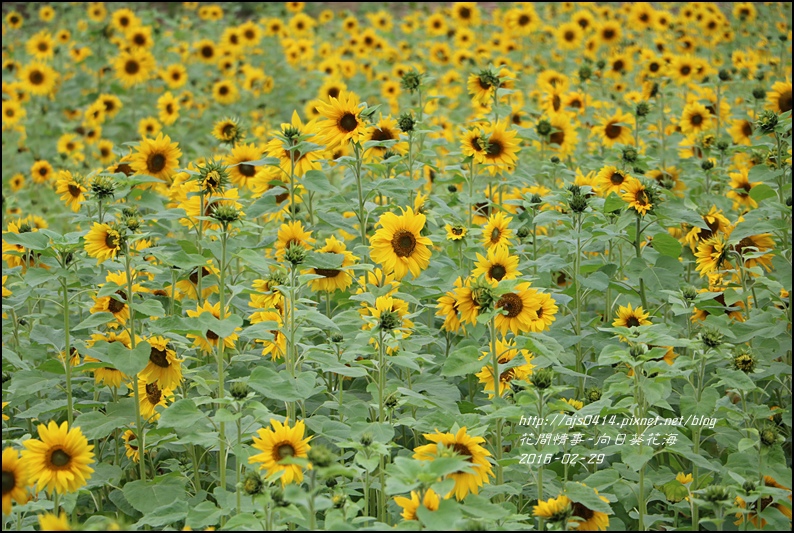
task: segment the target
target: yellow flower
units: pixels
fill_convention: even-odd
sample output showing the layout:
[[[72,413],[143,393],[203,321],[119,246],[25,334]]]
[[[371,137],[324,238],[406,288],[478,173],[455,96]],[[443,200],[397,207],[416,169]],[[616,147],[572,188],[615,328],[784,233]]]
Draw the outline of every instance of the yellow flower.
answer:
[[[410,495],[410,499],[405,497],[394,497],[395,503],[403,509],[401,516],[406,520],[417,520],[416,512],[420,505],[431,511],[435,511],[439,508],[440,502],[440,497],[432,489],[428,489],[421,498],[419,493],[415,491],[411,491]]]
[[[2,456],[2,477],[3,481],[2,496],[2,506],[3,514],[7,515],[11,513],[12,507],[12,499],[21,505],[27,503],[29,497],[27,488],[30,483],[28,470],[24,462],[19,460],[19,453],[13,448],[9,447],[3,449]],[[8,419],[5,414],[3,416],[4,421]],[[3,408],[8,403],[3,402]]]
[[[74,492],[86,484],[94,470],[88,465],[94,462],[93,445],[90,445],[78,426],[69,430],[67,421],[59,425],[52,420],[47,425],[41,424],[37,427],[40,439],[29,439],[23,442],[25,449],[22,453],[22,459],[38,489],[46,489],[48,493],[57,492],[61,494]]]
[[[248,460],[249,464],[260,463],[259,470],[266,470],[267,477],[280,473],[282,486],[292,483],[300,483],[303,479],[303,471],[301,466],[297,464],[280,464],[280,461],[288,457],[307,458],[311,447],[308,443],[312,436],[304,438],[305,426],[304,421],[298,421],[292,428],[288,424],[288,420],[283,424],[274,419],[270,420],[272,428],[263,428],[258,430],[258,437],[253,437],[253,447],[263,452],[252,456]],[[307,468],[312,468],[310,463]]]
[[[416,213],[409,207],[399,216],[389,212],[382,215],[378,222],[381,227],[370,239],[371,256],[374,261],[382,265],[385,272],[394,273],[395,279],[402,279],[410,271],[415,278],[428,266],[431,254],[432,241],[428,238],[421,235],[426,219],[425,215]]]

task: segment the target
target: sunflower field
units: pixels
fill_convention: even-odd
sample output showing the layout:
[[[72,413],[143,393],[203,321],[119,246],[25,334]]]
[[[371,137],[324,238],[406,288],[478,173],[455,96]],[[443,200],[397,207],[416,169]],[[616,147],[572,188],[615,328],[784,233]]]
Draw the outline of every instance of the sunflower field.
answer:
[[[2,22],[2,530],[554,530],[559,531],[790,530],[792,517],[791,3],[160,3],[70,3],[3,3]]]

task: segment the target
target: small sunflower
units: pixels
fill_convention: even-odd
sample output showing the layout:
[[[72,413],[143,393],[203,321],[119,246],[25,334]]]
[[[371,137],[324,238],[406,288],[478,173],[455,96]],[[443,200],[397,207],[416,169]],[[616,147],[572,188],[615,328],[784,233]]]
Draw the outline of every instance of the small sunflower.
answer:
[[[751,209],[757,209],[758,203],[750,195],[750,191],[756,186],[763,182],[750,182],[749,173],[749,169],[743,168],[735,173],[729,173],[730,182],[729,184],[731,188],[726,194],[727,197],[733,200],[733,209],[745,211]]]
[[[124,444],[125,448],[125,455],[135,463],[138,463],[140,458],[140,452],[139,448],[137,444],[137,435],[135,431],[129,429],[124,432],[123,437]]]
[[[438,510],[440,503],[440,497],[431,489],[427,489],[422,497],[417,491],[411,491],[410,495],[410,499],[405,497],[395,497],[394,502],[403,509],[401,515],[404,520],[417,520],[416,510],[421,506],[430,511],[434,511]]]
[[[630,126],[634,121],[632,115],[618,110],[612,115],[604,118],[599,126],[594,129],[595,134],[601,141],[601,143],[610,148],[617,144],[633,144],[632,130]]]
[[[415,447],[413,459],[432,461],[440,456],[440,444],[444,447],[452,449],[470,462],[471,472],[465,472],[461,471],[448,474],[446,478],[452,478],[455,482],[454,489],[445,497],[450,497],[453,493],[458,501],[462,500],[470,492],[478,494],[480,487],[490,482],[490,477],[494,476],[491,464],[487,459],[491,454],[482,445],[486,440],[481,437],[475,437],[467,434],[467,427],[461,427],[456,434],[448,432],[443,434],[437,430],[435,434],[424,434],[425,438],[432,443]]]
[[[58,77],[58,73],[51,67],[44,63],[34,61],[22,68],[19,72],[18,76],[24,90],[29,93],[36,95],[48,95],[55,89]]]
[[[124,240],[119,230],[105,223],[101,224],[94,222],[92,229],[85,235],[85,249],[90,257],[94,257],[98,259],[97,264],[109,259],[114,259],[122,249]]]
[[[472,273],[473,277],[485,276],[488,281],[493,281],[498,282],[504,279],[508,280],[516,278],[520,273],[518,270],[519,257],[514,255],[511,255],[506,245],[498,245],[488,249],[486,256],[476,253],[477,261],[475,267]]]
[[[2,119],[3,129],[9,129],[23,119],[27,114],[25,110],[18,101],[12,100],[2,100]]]
[[[612,192],[616,193],[618,196],[622,196],[622,194],[629,182],[634,179],[628,174],[614,166],[604,166],[598,173],[595,178],[594,183],[596,189],[601,195],[606,197]]]
[[[732,124],[729,133],[734,143],[738,145],[745,145],[749,146],[752,145],[752,137],[754,130],[753,122],[747,119],[741,118],[743,119],[735,119],[730,123]]]
[[[180,106],[178,99],[177,100],[169,90],[158,99],[157,104],[159,115],[159,119],[164,125],[173,125],[179,117]]]
[[[286,177],[292,174],[299,177],[304,175],[310,170],[317,170],[321,168],[320,162],[322,154],[321,150],[297,150],[293,148],[304,137],[312,137],[316,132],[313,120],[304,125],[297,112],[293,111],[291,123],[281,123],[281,130],[274,139],[270,140],[265,147],[266,155],[278,158],[280,162],[280,167]]]
[[[59,194],[62,201],[75,212],[80,210],[81,203],[85,201],[85,197],[84,193],[88,190],[81,180],[72,175],[70,171],[60,171],[56,183],[56,193]]]
[[[138,391],[140,406],[140,412],[145,422],[150,421],[157,421],[160,417],[160,413],[155,410],[156,406],[167,407],[168,403],[173,402],[174,398],[172,390],[162,386],[157,382],[148,382],[139,375],[138,384]],[[134,396],[134,392],[130,392],[130,396]]]
[[[337,290],[344,290],[352,284],[353,278],[349,270],[337,269],[313,268],[304,272],[306,273],[324,276],[322,278],[314,279],[309,282],[312,290],[318,292],[322,291],[333,292]],[[316,251],[322,253],[342,255],[343,259],[340,268],[352,266],[358,258],[349,251],[347,251],[344,242],[340,241],[333,236],[325,240],[326,245]]]
[[[101,384],[115,388],[119,388],[123,380],[130,379],[125,374],[115,368],[107,367],[100,367],[92,370],[96,384]],[[125,329],[118,333],[111,331],[104,333],[100,333],[92,334],[90,339],[86,343],[88,347],[91,347],[97,342],[103,341],[108,343],[119,342],[123,344],[126,348],[131,349],[131,344],[129,331]],[[84,363],[98,363],[100,361],[90,356],[85,356]]]
[[[212,90],[213,99],[217,102],[224,105],[228,105],[236,102],[239,96],[239,92],[234,82],[230,80],[220,80],[213,85]]]
[[[21,505],[27,503],[29,497],[27,488],[30,483],[28,470],[24,462],[19,460],[19,455],[16,449],[9,447],[3,449],[2,456],[2,478],[3,482],[2,493],[2,510],[3,514],[7,515],[11,514],[12,508],[12,500]],[[4,420],[7,419],[3,414]]]
[[[129,309],[127,305],[127,276],[125,271],[118,271],[116,272],[109,272],[106,277],[106,282],[119,287],[115,294],[118,298],[108,296],[96,297],[94,306],[90,310],[91,313],[104,312],[111,312],[118,323],[109,325],[112,327],[118,327],[118,325],[125,325],[129,317]],[[134,282],[133,287],[133,293],[144,292],[149,291],[139,284]],[[133,279],[137,276],[133,270]],[[101,289],[105,284],[100,284]]]
[[[496,347],[500,372],[499,381],[499,397],[503,396],[505,392],[510,386],[510,382],[514,380],[527,380],[535,366],[531,362],[533,355],[529,351],[524,349],[520,350],[516,348],[513,340],[507,341],[497,340]],[[483,390],[489,394],[489,399],[494,398],[494,379],[493,366],[489,364],[491,360],[489,352],[484,352],[480,358],[487,364],[476,375],[480,381],[484,386]],[[523,358],[524,364],[516,365],[505,368],[500,365],[506,365],[515,359],[519,354]]]
[[[703,105],[697,102],[690,102],[684,109],[679,124],[682,133],[687,135],[692,134],[699,134],[709,127],[711,114],[709,110]]]
[[[181,64],[171,64],[166,67],[160,72],[160,76],[171,90],[179,89],[186,84],[188,80],[188,76],[186,68]]]
[[[192,334],[187,334],[187,338],[194,338],[194,345],[200,348],[204,353],[211,353],[221,339],[219,335],[213,331],[208,329],[205,335],[199,336]],[[190,318],[196,318],[205,313],[209,313],[217,319],[220,319],[220,301],[213,305],[209,301],[205,300],[201,306],[197,305],[196,310],[187,310],[187,313]],[[222,339],[226,348],[234,348],[234,344],[238,337],[237,333],[233,333]],[[237,328],[235,331],[241,330],[241,328]],[[226,315],[228,317],[228,309]]]
[[[272,335],[273,339],[257,339],[255,341],[264,345],[261,354],[264,356],[270,355],[274,361],[283,357],[286,352],[286,337],[281,331],[283,324],[283,319],[281,313],[275,310],[255,311],[249,318],[250,324],[255,324],[265,322],[274,322],[278,329],[270,330],[270,334]]]
[[[181,364],[184,360],[177,358],[176,353],[171,344],[167,339],[161,336],[154,336],[146,340],[151,345],[149,360],[146,366],[139,374],[139,378],[149,383],[157,383],[162,389],[173,389],[179,386],[182,380],[182,369]]]
[[[309,252],[311,250],[315,240],[311,235],[312,231],[306,231],[300,221],[291,221],[280,226],[277,236],[277,241],[275,245],[276,251],[276,258],[283,263],[286,252],[290,245],[295,245],[300,246]]]
[[[69,523],[69,518],[66,512],[62,511],[57,515],[49,512],[38,515],[38,519],[41,531],[72,531],[71,527]]]
[[[113,61],[116,77],[124,87],[131,87],[146,82],[153,72],[156,66],[156,62],[154,57],[148,50],[140,48],[134,48],[127,51],[123,51]]]
[[[303,471],[301,466],[296,464],[280,464],[281,460],[290,457],[307,459],[310,448],[309,441],[311,436],[304,438],[305,426],[304,421],[299,421],[291,428],[287,419],[284,424],[274,419],[270,420],[272,428],[263,428],[258,430],[258,436],[253,437],[253,447],[263,452],[252,456],[248,460],[249,464],[260,463],[259,470],[267,470],[267,477],[281,472],[281,478],[282,487],[294,482],[299,484],[303,479]],[[311,463],[306,467],[312,469]]]
[[[428,266],[431,254],[432,241],[420,234],[425,225],[426,217],[422,214],[415,214],[413,209],[409,207],[399,216],[390,212],[382,214],[377,225],[381,226],[370,239],[370,247],[372,260],[383,266],[384,271],[394,274],[397,279],[402,279],[410,271],[415,278]]]
[[[541,518],[549,522],[561,522],[566,521],[571,515],[572,510],[571,505],[572,503],[566,495],[561,495],[556,498],[551,498],[544,501],[539,501],[537,505],[533,507],[533,516]]]
[[[455,241],[459,241],[465,238],[468,230],[465,226],[458,224],[452,225],[447,223],[445,226],[447,240]]]
[[[56,492],[62,494],[75,492],[85,485],[94,470],[88,465],[94,462],[93,445],[90,445],[78,426],[70,429],[66,421],[59,425],[54,421],[50,421],[48,425],[40,424],[38,428],[39,439],[29,439],[23,442],[22,461],[39,490],[46,489],[48,493]]]
[[[465,326],[461,321],[461,315],[458,307],[458,303],[455,290],[447,291],[445,294],[438,298],[436,316],[444,317],[444,322],[441,327],[446,331],[456,333],[462,329],[465,334]],[[459,276],[454,283],[455,289],[460,289],[462,286],[462,278]]]
[[[360,117],[359,98],[354,92],[343,91],[338,98],[329,97],[328,102],[319,102],[316,107],[323,118],[317,122],[316,126],[318,135],[329,148],[352,141],[358,143],[362,142],[366,131],[366,122]]]
[[[154,139],[143,139],[138,146],[136,151],[132,156],[130,165],[134,171],[138,174],[150,175],[164,181],[168,181],[179,165],[179,158],[183,155],[177,142],[172,143],[170,137],[161,133]]]
[[[474,154],[479,163],[486,165],[490,173],[494,174],[500,171],[510,170],[515,166],[517,159],[517,154],[520,150],[519,143],[516,139],[517,131],[507,129],[509,121],[503,120],[492,126],[486,127],[484,131],[484,135],[483,150]]]
[[[243,135],[242,129],[240,127],[238,118],[224,118],[213,125],[212,135],[217,139],[222,142],[230,144],[235,144],[242,139]]]
[[[654,207],[649,193],[644,184],[636,179],[631,179],[626,184],[625,191],[621,196],[623,200],[629,204],[629,208],[634,209],[639,215],[644,216]]]
[[[720,270],[731,269],[732,265],[727,259],[728,253],[732,250],[727,244],[728,235],[719,233],[701,242],[698,246],[695,255],[697,264],[696,269],[702,277],[709,274],[718,273]]]
[[[365,150],[363,156],[366,161],[379,161],[388,152],[399,154],[405,154],[408,150],[408,143],[400,139],[400,132],[398,128],[397,120],[390,116],[384,117],[381,115],[377,123],[366,128],[362,141],[382,142],[395,141],[386,146],[373,146]]]
[[[779,81],[774,84],[771,91],[767,92],[767,108],[778,114],[784,113],[792,109],[792,81]]]
[[[513,217],[505,217],[503,212],[498,212],[489,216],[488,222],[483,229],[483,244],[490,249],[496,246],[502,245],[509,246],[514,232],[507,226]]]
[[[613,322],[612,325],[618,327],[620,326],[629,328],[641,326],[650,325],[649,313],[644,312],[643,306],[638,306],[637,308],[633,308],[631,302],[626,306],[619,306],[617,317]]]
[[[246,162],[251,161],[255,161],[261,159],[263,155],[262,149],[253,144],[238,144],[232,148],[230,154],[223,159],[228,168],[230,178],[233,184],[237,187],[244,188],[248,186],[248,181],[258,175],[263,170]]]

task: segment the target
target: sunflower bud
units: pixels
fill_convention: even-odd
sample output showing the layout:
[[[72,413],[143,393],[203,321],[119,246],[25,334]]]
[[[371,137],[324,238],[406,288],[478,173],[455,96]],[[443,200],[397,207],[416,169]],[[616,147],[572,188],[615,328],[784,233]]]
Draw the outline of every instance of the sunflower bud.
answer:
[[[552,130],[552,125],[548,120],[544,119],[538,122],[536,126],[536,131],[540,136],[545,137],[549,135]]]
[[[450,185],[448,185],[447,188],[448,192],[452,193],[456,193],[457,192],[457,188],[456,185],[452,184]]]
[[[717,149],[721,152],[725,152],[730,146],[729,142],[722,140],[724,141],[719,141],[717,144]]]
[[[522,240],[528,237],[530,233],[530,230],[525,226],[523,226],[518,229],[516,234],[518,238]]]
[[[249,386],[244,382],[234,382],[231,386],[230,392],[233,398],[240,401],[246,398],[250,391]]]
[[[397,407],[398,403],[398,398],[394,395],[392,395],[385,399],[385,405],[389,410],[394,409]]]
[[[720,485],[712,485],[707,488],[703,494],[703,499],[709,502],[717,504],[722,504],[728,502],[731,498],[729,490],[725,487]]]
[[[336,493],[332,496],[331,500],[332,504],[335,509],[339,509],[343,508],[346,502],[347,498],[345,494],[340,492],[341,493]]]
[[[682,294],[685,300],[689,302],[693,301],[697,297],[698,293],[697,289],[693,286],[689,285],[682,289]]]
[[[637,150],[633,147],[629,146],[623,148],[621,157],[624,162],[631,164],[637,161],[638,155]]]
[[[589,389],[585,392],[585,396],[588,402],[592,403],[600,400],[602,396],[602,392],[598,387],[594,387]]]
[[[254,496],[262,493],[264,488],[264,483],[262,479],[260,474],[254,471],[249,471],[246,475],[243,482],[243,489],[247,495]]]
[[[635,112],[638,117],[642,117],[647,116],[650,112],[650,105],[646,102],[639,102],[635,108]]]
[[[786,206],[790,208],[792,207],[792,197],[790,194],[786,199]]]
[[[776,429],[771,426],[766,426],[759,432],[759,436],[761,444],[768,447],[774,445],[778,440],[779,435]]]
[[[373,442],[373,436],[369,433],[365,433],[361,436],[359,441],[361,445],[365,447],[369,447]]]
[[[540,194],[534,193],[530,199],[530,203],[534,206],[537,206],[543,202],[542,198],[541,198]]]
[[[290,243],[285,253],[285,257],[287,261],[293,265],[299,265],[303,263],[306,257],[306,249],[299,244],[294,243]]]
[[[578,75],[581,82],[584,82],[590,79],[592,75],[592,69],[587,65],[582,65],[578,71]]]
[[[637,359],[647,353],[648,348],[645,344],[639,343],[630,345],[629,352],[633,359]]]
[[[707,347],[711,348],[715,348],[722,344],[723,340],[723,334],[718,330],[710,326],[706,326],[700,333],[700,339]]]
[[[100,174],[93,178],[91,184],[91,190],[96,198],[101,201],[113,197],[115,192],[116,185],[113,179],[109,176]]]
[[[756,365],[756,360],[752,354],[743,351],[734,357],[732,364],[735,369],[740,370],[748,374],[752,373],[755,369]]]
[[[754,482],[750,480],[744,482],[742,486],[742,490],[746,493],[750,493],[756,490],[756,486]]]
[[[329,466],[334,462],[335,458],[332,452],[324,445],[321,444],[312,446],[308,452],[308,458],[312,465],[321,468],[325,468]]]
[[[702,162],[701,165],[702,170],[707,171],[708,171],[714,168],[714,166],[713,162],[707,159]]]
[[[764,110],[760,115],[756,122],[756,126],[762,133],[767,134],[774,132],[774,130],[778,123],[778,116],[773,111],[769,110]]]
[[[331,342],[336,343],[340,343],[344,341],[344,337],[342,334],[338,333],[334,333],[331,337]]]
[[[472,289],[472,298],[481,310],[486,310],[491,308],[495,300],[495,296],[490,285],[475,283]]]
[[[271,496],[273,501],[277,507],[286,507],[290,504],[284,498],[283,490],[279,487],[274,487],[271,491]]]
[[[756,100],[761,100],[765,98],[766,96],[766,92],[764,88],[759,87],[754,89],[753,88],[752,95]]]
[[[556,156],[552,156],[550,159],[550,161],[552,164],[556,164],[560,163],[560,158]]]
[[[279,269],[271,272],[267,277],[268,285],[270,288],[280,285],[284,285],[287,280],[287,274],[283,270]]]
[[[399,315],[396,311],[388,310],[381,313],[379,322],[379,326],[382,330],[389,331],[393,330],[401,326],[401,320]]]
[[[731,76],[729,71],[726,69],[720,69],[718,75],[720,81],[726,82],[731,80]]]
[[[587,198],[580,194],[574,194],[569,202],[569,206],[571,210],[575,213],[582,213],[587,209],[588,205]]]
[[[596,67],[600,70],[602,70],[606,65],[606,61],[603,59],[599,59],[596,64]]]
[[[223,163],[216,161],[211,161],[199,168],[199,180],[201,185],[201,189],[204,194],[211,194],[223,191],[229,182],[229,176],[227,168]]]
[[[215,204],[211,212],[211,217],[213,218],[225,226],[231,224],[240,220],[242,214],[241,211],[232,205]]]
[[[551,386],[553,378],[554,373],[551,368],[543,368],[538,370],[533,373],[530,382],[538,389],[543,390],[547,389]]]
[[[401,81],[402,88],[412,93],[413,93],[419,89],[421,85],[423,75],[419,73],[415,70],[411,70],[403,74]]]
[[[400,130],[404,133],[408,133],[414,131],[416,125],[416,121],[410,112],[404,112],[399,116],[398,121],[398,126]]]

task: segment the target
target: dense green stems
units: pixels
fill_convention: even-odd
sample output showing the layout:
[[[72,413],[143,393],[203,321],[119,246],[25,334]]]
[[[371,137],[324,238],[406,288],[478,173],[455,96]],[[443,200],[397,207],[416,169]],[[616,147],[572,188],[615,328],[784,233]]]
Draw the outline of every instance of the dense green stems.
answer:
[[[289,192],[290,196],[290,218],[292,221],[296,220],[295,191],[295,158],[294,151],[291,147],[289,150],[290,158],[290,171],[289,176],[290,184],[289,186],[290,188]]]
[[[199,307],[203,305],[202,289],[203,271],[204,270],[203,265],[197,268],[196,295],[197,303]],[[198,254],[202,255],[202,245],[201,245],[203,233],[203,227],[204,221],[199,220],[197,224],[197,244]],[[203,215],[205,211],[205,195],[203,189],[200,193],[200,213]]]
[[[500,384],[499,361],[499,355],[497,351],[497,337],[495,321],[495,316],[489,321],[490,339],[490,345],[492,357],[492,367],[494,386],[493,397],[493,401],[496,402],[500,396],[499,392]],[[503,469],[501,465],[502,455],[502,449],[501,418],[495,419],[495,440],[496,476],[496,482],[497,486],[501,486],[503,482]]]
[[[702,353],[698,375],[698,386],[696,392],[696,405],[700,403],[705,382],[705,372],[708,349]],[[701,429],[701,425],[695,425],[693,429],[693,453],[699,456],[700,449]],[[697,530],[699,522],[699,507],[697,502],[693,501],[692,510],[692,518],[693,530]],[[693,463],[692,468],[693,481],[692,486],[696,489],[700,487],[699,472],[699,468],[697,464]]]
[[[635,249],[637,258],[641,258],[642,252],[641,244],[642,232],[641,222],[642,222],[641,216],[638,213],[636,217],[635,236]],[[648,311],[648,307],[645,290],[644,280],[640,277],[639,281],[640,291],[640,295],[644,311]]]
[[[645,463],[640,468],[639,472],[638,495],[638,531],[645,531],[644,519],[647,514],[647,504],[645,498]],[[645,408],[644,403],[645,401],[639,381],[640,375],[642,371],[639,365],[633,369],[634,376],[635,398],[637,403],[636,418],[640,419],[644,418]],[[637,435],[640,439],[643,432],[638,424],[637,429]],[[644,445],[640,443],[640,451]]]
[[[358,142],[354,143],[355,163],[353,167],[354,175],[356,182],[359,208],[358,213],[358,218],[360,227],[361,241],[361,246],[366,246],[367,242],[367,232],[366,223],[367,219],[365,211],[365,205],[363,191],[363,186],[361,173],[362,161],[361,147]]]
[[[309,486],[310,490],[308,500],[309,522],[309,530],[312,531],[316,530],[316,524],[315,501],[314,503],[316,484],[316,470],[312,469],[309,475],[310,481]]]
[[[537,489],[538,501],[541,501],[543,498],[543,481],[544,465],[545,464],[541,463],[538,468],[537,485]],[[544,394],[542,389],[536,389],[538,394],[538,419],[543,421]],[[541,444],[538,451],[542,450],[543,444]]]
[[[296,275],[296,265],[290,264],[289,287],[289,300],[286,307],[287,311],[287,326],[288,330],[287,339],[287,344],[285,356],[285,361],[287,369],[291,377],[295,377],[296,354],[295,345],[295,321],[296,299],[295,293]],[[291,401],[287,403],[287,420],[295,420],[296,413],[295,402]]]
[[[136,424],[137,438],[140,458],[139,463],[140,479],[144,482],[146,478],[145,459],[145,431],[141,413],[141,409],[139,387],[139,379],[137,373],[132,376],[136,419]],[[133,277],[131,265],[130,248],[129,243],[125,241],[125,268],[127,280],[127,291],[126,302],[129,312],[129,319],[128,321],[131,350],[134,350],[136,346],[135,327],[135,312],[133,302]]]
[[[378,421],[381,425],[385,422],[384,397],[386,381],[386,359],[385,355],[386,349],[383,329],[379,327],[378,350],[378,401],[379,405],[378,416]],[[387,497],[385,491],[385,457],[381,454],[379,457],[379,481],[380,485],[378,507],[378,518],[381,522],[385,522],[386,514],[386,503]]]
[[[103,222],[102,199],[97,199],[98,213],[98,218],[99,224],[102,224]]]
[[[577,337],[576,352],[576,372],[580,374],[584,374],[583,361],[583,357],[581,341],[581,288],[580,283],[581,241],[582,213],[577,213],[575,222],[576,242],[573,271],[575,314],[575,333]],[[584,378],[580,376],[578,379],[579,398],[584,397]]]
[[[61,282],[63,293],[63,304],[65,345],[64,358],[66,382],[67,408],[67,419],[70,429],[73,424],[73,399],[71,377],[72,379],[71,358],[70,316],[70,309],[69,304],[68,289],[66,280],[62,278]]]
[[[220,237],[221,243],[221,251],[219,279],[219,321],[225,320],[225,284],[226,262],[226,253],[228,234],[228,225],[224,224]],[[223,399],[225,398],[225,367],[224,360],[225,338],[219,338],[217,348],[218,388],[218,408],[221,409]],[[219,453],[218,462],[220,486],[223,490],[226,490],[226,431],[225,422],[221,421],[219,424]]]
[[[196,446],[192,444],[189,447],[192,465],[193,466],[194,482],[196,493],[200,492],[202,490],[201,485],[200,465],[196,453]]]

